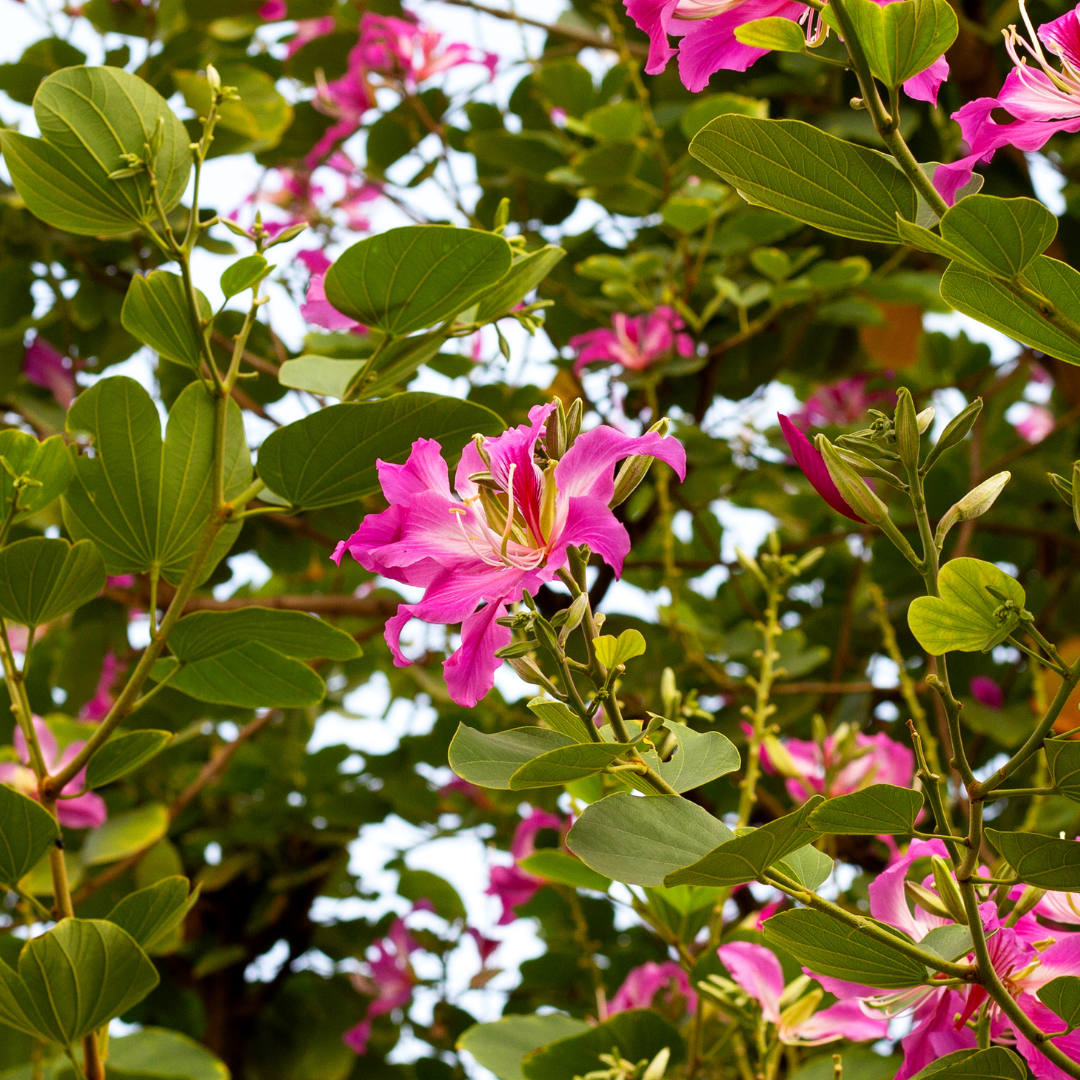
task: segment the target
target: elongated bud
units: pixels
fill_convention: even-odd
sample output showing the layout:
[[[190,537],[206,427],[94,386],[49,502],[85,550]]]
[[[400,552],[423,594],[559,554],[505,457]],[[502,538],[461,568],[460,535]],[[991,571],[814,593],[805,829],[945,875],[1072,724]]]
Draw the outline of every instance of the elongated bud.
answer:
[[[573,601],[566,610],[566,617],[560,630],[560,641],[564,642],[570,633],[574,631],[582,622],[589,603],[588,593],[582,592]]]
[[[567,447],[572,446],[581,431],[581,427],[583,414],[583,403],[581,399],[577,397],[572,404],[567,414],[566,428],[567,432]]]
[[[212,93],[216,95],[221,89],[221,81],[219,73],[212,64],[207,64],[206,71],[206,78]]]
[[[662,673],[660,683],[660,694],[665,717],[669,719],[674,719],[678,716],[681,704],[681,695],[678,690],[673,670],[669,667],[665,667]]]
[[[1073,487],[1072,482],[1055,473],[1048,473],[1047,476],[1050,483],[1053,488],[1066,503],[1071,506],[1073,499]]]
[[[671,1052],[669,1047],[663,1047],[656,1055],[649,1064],[645,1071],[642,1075],[641,1080],[662,1080],[666,1074]]]
[[[474,445],[479,456],[486,467],[490,470],[491,464],[490,456],[484,445],[486,437],[479,433],[475,433],[473,437]]]
[[[525,640],[512,643],[496,651],[495,656],[499,659],[516,659],[527,655],[535,651],[538,647],[538,642],[535,640]]]
[[[511,667],[524,681],[542,688],[553,697],[559,700],[565,700],[565,695],[543,673],[533,660],[527,656],[515,658],[508,658],[507,662]]]
[[[781,1025],[790,1030],[796,1029],[807,1021],[816,1011],[824,996],[824,991],[820,989],[815,989],[806,994],[784,1009],[781,1014]]]
[[[804,774],[784,745],[775,736],[766,735],[762,743],[762,747],[768,759],[770,765],[776,773],[786,778],[795,779],[801,779]]]
[[[565,409],[561,400],[557,400],[555,409],[546,420],[544,446],[549,458],[559,460],[565,453],[567,449],[567,429]]]
[[[929,914],[952,921],[953,917],[947,908],[942,904],[937,895],[917,883],[905,880],[904,885],[906,892],[916,904]]]
[[[510,202],[509,198],[504,197],[500,202],[497,208],[494,220],[494,232],[501,233],[505,228],[509,220],[510,206]]]
[[[264,246],[267,249],[280,244],[286,243],[300,235],[309,227],[307,222],[302,222],[284,230],[275,236],[276,237]]]
[[[800,575],[814,566],[825,554],[825,547],[817,547],[812,549],[800,558],[795,565],[795,574]]]
[[[825,746],[828,736],[828,732],[821,714],[816,712],[812,718],[812,734],[814,742],[824,751]]]
[[[645,478],[653,461],[653,457],[646,455],[634,455],[624,460],[615,479],[613,496],[609,503],[609,508],[613,509],[620,505],[632,494]]]
[[[495,495],[493,490],[487,484],[479,484],[478,489],[478,496],[485,513],[488,522],[500,535],[506,530],[507,512],[505,508]],[[510,538],[514,538],[512,533]]]
[[[916,419],[919,433],[924,434],[929,428],[933,421],[936,414],[934,407],[930,406],[918,413]]]
[[[897,476],[858,452],[836,445],[837,455],[863,477],[870,476],[888,483],[900,490],[908,490],[908,485]]]
[[[736,545],[735,550],[736,557],[743,570],[755,578],[763,587],[768,588],[768,582],[764,573],[755,559]]]
[[[815,440],[815,446],[822,455],[829,473],[841,496],[855,514],[872,524],[880,524],[888,518],[888,508],[865,483],[854,469],[840,458],[837,451],[823,434],[818,434]]]
[[[957,922],[968,925],[968,918],[964,903],[950,867],[940,856],[935,855],[930,858],[935,886],[939,898],[951,917]]]
[[[1046,890],[1027,884],[1009,916],[1010,921],[1014,924],[1020,918],[1032,910],[1043,898],[1046,894]]]
[[[982,410],[983,402],[981,398],[976,398],[972,402],[947,424],[936,444],[929,452],[921,470],[925,475],[937,460],[943,452],[960,443],[970,431]]]
[[[541,645],[557,658],[561,656],[561,647],[556,632],[547,620],[538,616],[534,621],[533,630]]]
[[[1072,503],[1074,522],[1079,530],[1080,528],[1080,461],[1073,463],[1072,482]]]
[[[798,1000],[809,987],[811,983],[811,978],[803,973],[785,987],[777,1003],[781,1009],[785,1008],[793,1002]]]
[[[901,462],[908,471],[917,470],[920,456],[920,431],[911,392],[904,386],[897,391],[897,404],[894,417],[894,425],[897,449]]]
[[[940,550],[945,537],[955,523],[980,517],[989,510],[1011,478],[1011,472],[1003,471],[985,481],[972,490],[948,510],[939,523],[935,539]]]

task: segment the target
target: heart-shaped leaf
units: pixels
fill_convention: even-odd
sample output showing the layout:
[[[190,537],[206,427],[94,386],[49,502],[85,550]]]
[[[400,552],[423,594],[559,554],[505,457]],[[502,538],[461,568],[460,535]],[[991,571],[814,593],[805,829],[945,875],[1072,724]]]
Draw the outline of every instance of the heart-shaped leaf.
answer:
[[[1080,978],[1073,976],[1059,976],[1046,984],[1037,991],[1038,999],[1064,1021],[1071,1029],[1080,1026]]]
[[[107,785],[147,763],[170,744],[174,738],[171,732],[149,729],[143,729],[116,736],[104,744],[95,754],[87,767],[86,780],[87,786],[92,789]]]
[[[79,607],[94,597],[104,588],[106,581],[105,564],[95,545],[86,539],[73,545],[60,538],[31,537],[0,549],[0,614],[18,624],[33,627],[43,625]]]
[[[809,825],[819,832],[842,835],[909,835],[914,827],[915,820],[924,805],[921,792],[892,785],[878,784],[859,791],[836,797],[820,805],[810,816]]]
[[[28,476],[34,483],[21,488],[18,494],[18,511],[13,520],[18,522],[46,507],[65,490],[75,472],[62,436],[56,435],[41,442],[27,433],[10,428],[0,432],[0,455],[7,463],[11,471],[0,467],[0,510],[5,516],[16,493],[14,476]]]
[[[645,653],[646,645],[643,635],[635,629],[627,629],[617,638],[606,635],[595,638],[594,647],[597,658],[605,667],[612,668],[625,663],[630,659]]]
[[[1051,776],[1058,792],[1075,802],[1080,802],[1080,743],[1068,737],[1045,740],[1043,744]],[[1030,712],[1028,718],[1030,727]]]
[[[38,802],[4,785],[0,785],[0,884],[13,888],[42,859],[59,836],[59,829],[55,820]]]
[[[141,948],[149,953],[184,918],[198,900],[199,888],[189,892],[189,879],[174,874],[128,895],[117,904],[106,918],[126,930]]]
[[[601,771],[630,749],[631,744],[599,742],[589,742],[557,747],[530,760],[518,768],[509,779],[510,790],[526,790],[567,784],[593,775]]]
[[[287,656],[302,659],[322,658],[343,661],[360,656],[360,649],[349,634],[314,616],[302,612],[277,610],[252,606],[233,611],[217,612],[196,612],[183,617],[176,625],[169,639],[169,648],[173,655],[185,662],[207,659],[256,642]]]
[[[589,1027],[584,1021],[558,1013],[537,1015],[512,1015],[493,1022],[474,1025],[466,1030],[458,1041],[458,1048],[467,1051],[483,1067],[489,1070],[500,1080],[525,1080],[521,1067],[522,1058],[528,1053],[561,1039],[586,1032]]]
[[[987,828],[986,836],[1015,871],[1019,881],[1049,890],[1080,891],[1080,842],[1055,838],[1040,834],[1007,832]]]
[[[669,761],[661,763],[659,770],[661,777],[678,793],[692,790],[739,768],[741,759],[737,749],[726,736],[714,731],[702,733],[682,724],[672,722],[664,726],[672,733],[676,742],[676,749]]]
[[[516,728],[488,735],[460,723],[449,747],[449,765],[457,775],[468,782],[495,789],[509,789],[512,778],[521,766],[551,750],[575,745],[575,740],[559,732],[537,727]]]

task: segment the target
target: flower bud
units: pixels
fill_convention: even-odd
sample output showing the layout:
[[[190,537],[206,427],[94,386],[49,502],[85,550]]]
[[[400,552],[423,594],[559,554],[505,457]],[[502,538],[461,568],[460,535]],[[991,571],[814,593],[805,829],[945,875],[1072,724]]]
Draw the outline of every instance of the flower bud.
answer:
[[[207,64],[206,71],[206,78],[212,93],[215,94],[221,90],[221,81],[219,73],[212,64]]]
[[[486,440],[485,436],[477,432],[473,437],[474,445],[479,456],[486,467],[490,470],[491,464],[490,456],[484,445]]]
[[[280,244],[286,243],[294,239],[302,233],[309,227],[307,222],[302,222],[288,228],[277,234],[265,247],[267,249]]]
[[[910,472],[918,469],[920,454],[920,430],[911,393],[906,387],[901,387],[897,394],[897,404],[894,417],[894,425],[897,449],[902,465]]]
[[[959,923],[968,925],[968,918],[963,900],[950,867],[940,856],[934,855],[931,860],[934,881],[938,896],[943,906],[947,909],[949,916]]]
[[[557,487],[554,474],[557,464],[553,461],[549,461],[544,470],[542,483],[539,525],[542,535],[541,540],[546,541],[552,534],[557,512]]]
[[[645,478],[654,458],[648,455],[634,455],[624,460],[615,479],[613,496],[609,503],[609,508],[613,509],[620,505],[632,494]]]
[[[762,747],[770,765],[777,774],[786,778],[795,779],[801,779],[804,774],[782,742],[774,736],[766,735],[762,742]]]
[[[660,694],[665,717],[672,720],[676,719],[680,711],[682,695],[678,691],[674,673],[670,667],[665,667],[662,673],[660,683]]]
[[[821,988],[812,990],[784,1009],[781,1014],[781,1026],[790,1029],[797,1029],[814,1015],[824,996],[824,992]]]
[[[656,1055],[649,1064],[642,1076],[640,1080],[662,1080],[666,1074],[670,1056],[670,1047],[663,1047]]]
[[[1079,530],[1080,528],[1080,461],[1073,463],[1072,482],[1072,503],[1074,522]]]
[[[587,592],[582,592],[573,601],[566,610],[566,616],[560,630],[559,641],[565,642],[569,634],[573,632],[582,622],[589,605],[589,598]]]
[[[888,508],[865,483],[854,469],[841,459],[837,451],[823,434],[819,434],[815,440],[815,446],[824,459],[828,471],[842,498],[859,517],[872,524],[880,524],[888,518]]]
[[[559,460],[565,454],[567,447],[567,433],[565,409],[561,400],[556,399],[556,409],[548,416],[545,427],[544,447],[550,459]]]
[[[755,578],[763,587],[768,588],[768,582],[757,561],[738,546],[736,546],[735,551],[736,557],[743,570]]]
[[[837,445],[836,450],[841,459],[849,465],[863,477],[870,476],[888,483],[900,490],[907,490],[908,485],[897,476],[858,452]]]
[[[1057,474],[1048,472],[1047,476],[1050,483],[1053,488],[1066,503],[1071,506],[1073,499],[1073,487],[1072,482]]]
[[[1010,924],[1014,924],[1017,920],[1032,910],[1045,896],[1046,890],[1027,884],[1009,916]]]
[[[565,695],[547,678],[533,660],[527,656],[513,658],[508,658],[507,662],[511,667],[525,682],[539,686],[552,696],[561,701],[565,699]]]
[[[578,397],[572,404],[567,414],[566,426],[567,436],[567,447],[572,446],[577,437],[580,433],[583,413],[583,401]]]
[[[547,620],[538,616],[534,621],[533,630],[540,644],[555,657],[559,658],[562,652],[556,632]]]
[[[972,490],[948,510],[939,523],[935,538],[939,551],[948,532],[956,523],[980,517],[990,509],[1005,486],[1011,478],[1011,472],[1003,471],[985,481]]]
[[[947,424],[938,441],[928,454],[921,471],[925,475],[944,451],[961,442],[971,430],[983,407],[983,402],[981,398],[976,398],[972,402]]]
[[[919,433],[923,434],[928,430],[934,419],[935,415],[935,408],[931,406],[917,413],[916,419]]]

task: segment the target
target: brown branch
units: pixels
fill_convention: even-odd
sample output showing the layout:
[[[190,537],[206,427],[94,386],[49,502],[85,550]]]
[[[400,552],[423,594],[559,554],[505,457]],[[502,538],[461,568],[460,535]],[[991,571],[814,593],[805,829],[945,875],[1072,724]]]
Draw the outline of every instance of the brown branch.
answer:
[[[399,601],[390,596],[315,595],[275,595],[237,598],[218,600],[211,596],[192,596],[184,606],[184,612],[199,611],[228,611],[251,607],[258,607],[351,617],[389,618],[396,613]],[[147,603],[148,599],[145,593],[129,589],[105,588],[103,595],[127,606],[137,607]],[[163,581],[159,586],[159,603],[168,604],[173,591]]]
[[[242,357],[245,362],[257,370],[276,378],[278,374],[277,366],[245,349],[242,353]],[[236,343],[220,331],[215,329],[211,333],[212,340],[226,349],[231,350]]]

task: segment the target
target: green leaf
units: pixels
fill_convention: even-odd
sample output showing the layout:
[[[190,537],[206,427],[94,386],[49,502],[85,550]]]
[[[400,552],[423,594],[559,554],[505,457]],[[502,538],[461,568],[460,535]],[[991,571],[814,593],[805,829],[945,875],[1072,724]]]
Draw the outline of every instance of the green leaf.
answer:
[[[116,736],[104,744],[92,758],[87,768],[86,779],[87,786],[92,789],[104,786],[137,769],[155,757],[173,741],[174,735],[167,731],[143,729]]]
[[[16,476],[28,476],[37,484],[24,487],[19,494],[19,510],[12,522],[19,522],[46,507],[65,490],[75,473],[62,436],[57,435],[40,442],[30,434],[10,428],[0,432],[0,455],[8,464]],[[0,465],[0,510],[5,516],[15,495],[14,478]]]
[[[121,323],[128,332],[167,360],[199,370],[202,356],[199,337],[192,323],[183,280],[180,276],[166,271],[156,270],[145,276],[133,275],[121,312]],[[206,297],[196,288],[195,295],[200,317],[209,321],[212,316],[212,309]]]
[[[512,252],[506,240],[492,233],[449,226],[404,226],[367,238],[347,249],[326,273],[325,284],[327,298],[334,307],[367,326],[376,328],[393,337],[405,336],[417,330],[436,325],[468,308],[511,270]]]
[[[1036,992],[1039,1000],[1066,1023],[1069,1028],[1080,1026],[1080,978],[1073,976],[1059,976],[1046,984]]]
[[[735,37],[741,43],[752,47],[782,52],[795,53],[806,53],[806,40],[802,26],[788,19],[774,16],[749,21],[735,28]]]
[[[882,989],[897,989],[923,985],[927,979],[927,969],[916,960],[855,928],[842,924],[825,913],[809,909],[797,909],[781,912],[765,921],[763,928],[766,944],[786,951],[815,974]]]
[[[254,254],[243,258],[230,265],[221,275],[220,286],[226,300],[256,285],[273,269],[262,255]]]
[[[629,660],[646,652],[645,638],[638,630],[627,629],[617,639],[608,635],[597,637],[594,642],[596,656],[600,663],[609,669],[625,663]]]
[[[31,537],[0,549],[0,615],[18,624],[31,627],[43,625],[79,607],[94,597],[104,588],[106,581],[105,563],[94,544],[86,540],[73,545],[60,538]]]
[[[150,886],[129,894],[116,905],[106,918],[126,930],[141,948],[149,953],[183,920],[198,900],[199,889],[192,890],[189,896],[189,880],[182,876],[177,875],[164,878]]]
[[[778,870],[799,882],[808,889],[815,890],[827,880],[833,869],[833,860],[823,852],[809,844],[790,853],[775,865]]]
[[[13,888],[43,858],[59,836],[59,830],[55,821],[39,803],[5,785],[0,784],[0,884]]]
[[[135,1033],[118,1038],[109,1038],[108,1074],[122,1080],[126,1077],[142,1080],[229,1080],[229,1069],[210,1050],[180,1032],[161,1028],[147,1027]]]
[[[584,1021],[558,1013],[541,1015],[519,1015],[509,1016],[491,1023],[473,1025],[462,1034],[457,1043],[457,1048],[469,1052],[480,1066],[489,1070],[500,1080],[525,1080],[521,1067],[522,1058],[529,1052],[566,1037],[580,1034],[590,1030]]]
[[[1074,840],[1063,840],[1039,834],[1007,832],[987,828],[986,836],[1016,873],[1019,880],[1048,890],[1065,891],[1080,891],[1080,843]]]
[[[992,587],[1022,608],[1026,599],[1024,589],[1015,579],[993,564],[972,558],[957,558],[945,564],[939,578],[940,597],[920,597],[911,603],[908,612],[909,627],[921,646],[930,654],[939,656],[951,651],[986,652],[1004,640],[1019,622],[1017,612],[1000,619],[994,614],[1002,603],[986,590]]]
[[[172,657],[159,660],[151,671],[151,678],[159,682],[164,680],[179,662],[180,669],[170,681],[170,686],[200,701],[246,708],[299,708],[318,704],[325,695],[325,685],[319,675],[308,666],[258,642],[253,642],[205,659],[181,663]]]
[[[453,459],[476,432],[496,436],[505,426],[496,414],[477,404],[428,393],[404,393],[381,401],[340,404],[323,409],[271,433],[259,448],[258,473],[271,490],[294,506],[315,509],[350,502],[379,490],[376,460],[398,464],[406,462],[414,441],[421,436],[439,441],[447,458]]]
[[[515,260],[508,273],[480,298],[474,321],[481,323],[493,321],[507,314],[546,278],[566,253],[562,248],[552,245],[547,245]]]
[[[740,765],[740,755],[735,747],[725,736],[718,732],[701,733],[683,724],[670,722],[664,726],[675,736],[677,748],[669,761],[661,763],[659,770],[661,777],[679,793],[692,790],[738,769]]]
[[[119,861],[154,844],[166,834],[169,826],[169,815],[166,807],[158,803],[147,803],[135,809],[113,815],[102,825],[88,832],[80,853],[81,862],[85,867]]]
[[[1029,1074],[1022,1060],[1012,1051],[1004,1047],[991,1047],[983,1050],[961,1050],[942,1056],[915,1075],[914,1080],[991,1080],[1024,1080]]]
[[[748,201],[770,208],[823,230],[855,239],[897,243],[896,217],[915,221],[918,200],[914,188],[892,162],[883,155],[829,135],[810,125],[796,120],[766,120],[728,113],[712,121],[694,137],[689,152],[738,189]]]
[[[584,742],[590,736],[583,720],[562,703],[539,696],[527,702],[527,706],[536,717],[550,728],[567,736],[577,742]]]
[[[290,657],[308,659],[322,658],[343,661],[353,659],[360,655],[360,648],[349,634],[312,615],[301,612],[278,610],[253,606],[231,611],[205,611],[192,613],[179,620],[169,638],[168,645],[173,655],[185,662],[207,659],[249,644],[258,643]]]
[[[427,870],[406,868],[401,870],[397,892],[400,896],[415,903],[424,898],[434,905],[436,914],[448,921],[459,919],[463,921],[467,918],[465,906],[458,893],[451,884],[441,877]]]
[[[570,830],[566,841],[568,848],[592,869],[605,876],[625,883],[653,886],[662,885],[667,874],[691,863],[732,836],[730,829],[700,806],[678,796],[640,796],[619,792],[589,805]]]
[[[517,769],[509,779],[510,790],[526,790],[568,784],[600,772],[628,750],[632,744],[599,742],[595,743],[589,742],[557,747],[531,759]]]
[[[600,1054],[610,1055],[616,1048],[624,1059],[632,1062],[651,1061],[665,1046],[671,1050],[671,1063],[676,1066],[685,1055],[683,1042],[677,1030],[659,1014],[650,1010],[628,1010],[580,1034],[562,1038],[525,1055],[521,1068],[526,1080],[570,1080],[602,1065]]]
[[[49,855],[44,855],[19,882],[19,886],[23,893],[37,897],[54,897],[54,884]],[[73,890],[77,888],[86,874],[78,854],[65,849],[64,858],[69,888]]]
[[[807,823],[818,832],[841,835],[909,835],[913,829],[915,820],[924,805],[921,792],[886,784],[877,784],[862,790],[828,800],[814,811]]]
[[[70,1047],[141,1001],[160,981],[154,965],[127,932],[108,921],[67,918],[46,933],[27,942],[20,953],[17,973],[0,961],[0,1020],[26,1033]]]
[[[889,87],[897,87],[926,69],[951,46],[958,33],[958,21],[949,4],[943,0],[908,0],[898,8],[894,3],[881,8],[870,0],[845,0],[845,6],[854,24],[873,74]],[[839,31],[839,22],[831,10],[824,18],[833,29]]]
[[[1075,802],[1080,802],[1080,743],[1066,736],[1060,738],[1048,739],[1043,744],[1050,773],[1055,786],[1060,794]]]
[[[1024,344],[1070,363],[1080,364],[1080,342],[1068,330],[1059,328],[1042,310],[1038,297],[1044,297],[1049,309],[1070,315],[1080,309],[1080,274],[1066,263],[1041,255],[1034,259],[1021,276],[1020,283],[1034,295],[1021,297],[1001,281],[989,275],[952,263],[942,277],[940,289],[942,299],[955,309],[971,316]]]
[[[919,942],[920,947],[935,953],[948,961],[956,961],[972,952],[973,944],[970,927],[954,923],[937,927],[928,932]]]
[[[96,454],[75,457],[76,476],[63,497],[64,522],[72,537],[92,539],[101,551],[110,574],[146,572],[156,565],[169,583],[178,585],[199,542],[212,505],[214,400],[198,382],[188,385],[173,404],[163,443],[156,406],[145,389],[131,378],[115,376],[103,379],[80,395],[68,412],[67,432],[88,434]],[[240,408],[230,400],[227,409],[225,460],[225,498],[235,497],[250,485],[250,458]],[[234,543],[242,524],[238,521],[222,527],[204,566],[203,581]]]
[[[343,400],[354,380],[367,363],[367,358],[351,359],[341,359],[317,355],[303,355],[287,361],[279,367],[278,378],[281,385]]]
[[[277,146],[292,121],[293,109],[275,87],[274,80],[270,75],[248,64],[227,62],[220,65],[219,72],[223,84],[236,87],[240,98],[223,102],[219,107],[218,140],[225,131],[235,137],[226,144],[230,152],[257,152]],[[193,71],[174,68],[171,74],[186,103],[199,116],[206,116],[210,105],[210,89],[205,77]]]
[[[663,883],[668,886],[687,884],[693,885],[724,886],[746,883],[762,876],[766,869],[790,853],[815,840],[818,834],[806,823],[812,811],[825,800],[816,794],[796,811],[760,827],[738,835],[721,843],[691,865],[687,865],[666,876]]]
[[[145,172],[118,180],[109,180],[109,174],[127,165],[122,155],[130,153],[142,158],[160,122],[163,142],[154,162],[159,194],[166,214],[178,204],[192,170],[188,131],[149,83],[116,67],[70,67],[54,73],[42,82],[34,99],[34,113],[43,139],[33,139],[7,130],[0,135],[0,145],[16,188],[32,213],[56,228],[86,236],[119,236],[156,217],[149,179]]]
[[[409,381],[420,366],[433,360],[446,340],[446,335],[438,330],[405,338],[389,339],[375,358],[361,385],[355,381],[347,387],[345,396],[351,400],[369,400],[373,398],[383,398],[396,392]]]
[[[602,892],[607,892],[612,880],[596,872],[581,861],[560,850],[547,848],[539,850],[532,855],[519,861],[518,865],[524,870],[549,882]]]
[[[559,732],[537,727],[516,728],[492,734],[485,734],[460,722],[449,748],[449,763],[454,772],[463,779],[483,787],[508,790],[513,776],[522,765],[550,750],[574,745],[572,740]]]

